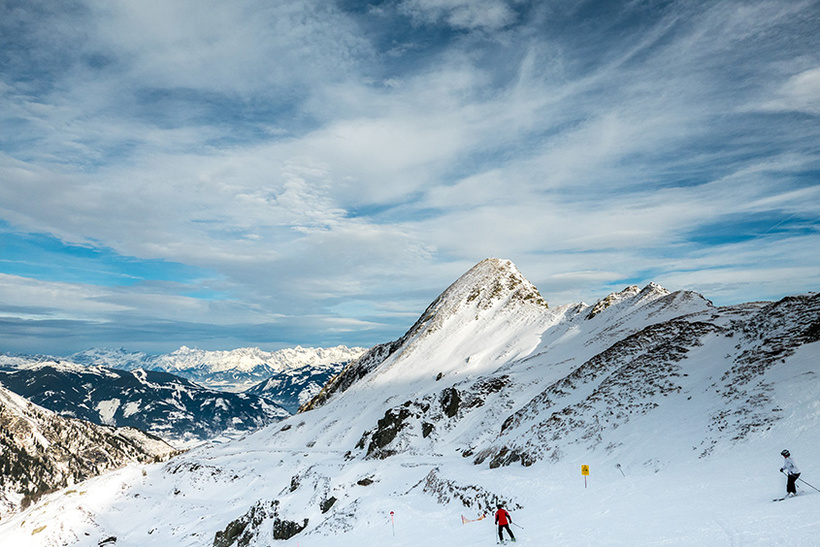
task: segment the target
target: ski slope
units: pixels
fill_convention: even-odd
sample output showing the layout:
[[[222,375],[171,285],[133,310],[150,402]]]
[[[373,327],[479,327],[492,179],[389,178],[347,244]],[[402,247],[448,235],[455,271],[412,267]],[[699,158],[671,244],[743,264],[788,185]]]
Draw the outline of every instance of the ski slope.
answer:
[[[454,500],[443,504],[417,484],[438,468],[443,478],[466,484],[477,484],[517,501],[523,508],[510,507],[515,525],[513,529],[520,545],[616,545],[815,546],[820,533],[820,495],[802,484],[799,496],[776,504],[770,500],[783,492],[785,480],[779,474],[779,445],[771,438],[704,462],[675,465],[656,471],[652,465],[622,466],[624,477],[612,461],[581,460],[497,470],[479,469],[457,457],[401,458],[395,462],[346,466],[340,454],[266,451],[263,446],[237,446],[233,455],[206,449],[184,457],[246,474],[235,480],[200,472],[176,481],[161,464],[143,468],[133,466],[93,480],[73,492],[54,494],[34,508],[0,525],[0,537],[6,545],[58,545],[67,540],[72,545],[96,547],[100,541],[115,535],[118,546],[178,545],[183,546],[212,545],[217,523],[228,522],[246,510],[245,502],[270,493],[285,503],[300,501],[281,495],[291,477],[307,466],[334,473],[339,494],[356,497],[355,518],[341,514],[323,530],[277,542],[264,529],[253,545],[332,546],[377,545],[409,546],[432,545],[474,546],[494,544],[495,528],[490,519],[463,524],[460,517],[476,518],[480,515]],[[806,479],[820,475],[817,465],[806,457],[798,461]],[[586,489],[580,471],[581,461],[591,466],[591,472]],[[355,482],[369,476],[378,479],[371,486],[359,486]],[[244,441],[255,445],[261,438]],[[644,454],[650,463],[653,454]]]

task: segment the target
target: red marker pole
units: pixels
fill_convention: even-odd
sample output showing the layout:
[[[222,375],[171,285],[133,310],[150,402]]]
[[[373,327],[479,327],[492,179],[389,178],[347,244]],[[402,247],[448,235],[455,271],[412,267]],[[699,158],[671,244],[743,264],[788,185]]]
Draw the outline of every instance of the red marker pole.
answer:
[[[391,520],[391,525],[393,537],[395,537],[394,517],[394,512],[392,511],[390,512]]]

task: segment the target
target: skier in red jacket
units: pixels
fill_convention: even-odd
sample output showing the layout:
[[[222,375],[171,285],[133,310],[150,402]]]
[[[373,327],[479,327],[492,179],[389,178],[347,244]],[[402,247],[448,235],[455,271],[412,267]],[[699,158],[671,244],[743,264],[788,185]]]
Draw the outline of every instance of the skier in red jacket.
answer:
[[[504,509],[502,504],[497,505],[497,511],[495,515],[495,522],[498,526],[499,542],[504,542],[503,531],[505,529],[514,543],[516,541],[515,537],[511,530],[509,525],[512,521],[511,515]]]

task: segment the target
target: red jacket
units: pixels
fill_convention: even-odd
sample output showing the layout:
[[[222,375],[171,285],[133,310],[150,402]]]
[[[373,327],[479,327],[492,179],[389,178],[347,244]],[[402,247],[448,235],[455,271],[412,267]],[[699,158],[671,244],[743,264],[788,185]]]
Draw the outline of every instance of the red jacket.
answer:
[[[511,521],[511,517],[509,513],[505,509],[501,508],[496,512],[495,517],[495,521],[499,526],[503,526],[508,525]]]

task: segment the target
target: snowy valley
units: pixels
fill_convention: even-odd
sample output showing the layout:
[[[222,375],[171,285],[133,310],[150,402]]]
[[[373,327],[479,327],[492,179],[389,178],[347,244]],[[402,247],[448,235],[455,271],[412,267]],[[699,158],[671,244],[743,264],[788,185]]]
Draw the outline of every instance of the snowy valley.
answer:
[[[144,546],[149,545],[213,546],[488,545],[496,542],[491,509],[501,501],[512,513],[520,545],[816,545],[820,536],[820,494],[803,483],[798,497],[772,504],[783,491],[780,450],[789,447],[808,482],[820,488],[820,352],[820,295],[815,293],[721,308],[693,291],[670,292],[656,284],[628,288],[592,304],[549,305],[535,287],[508,260],[488,259],[475,266],[441,294],[401,339],[373,347],[351,362],[296,414],[232,442],[207,444],[158,465],[133,464],[90,480],[80,488],[54,493],[0,524],[0,543],[12,545]],[[590,477],[581,476],[581,465],[589,466]]]

